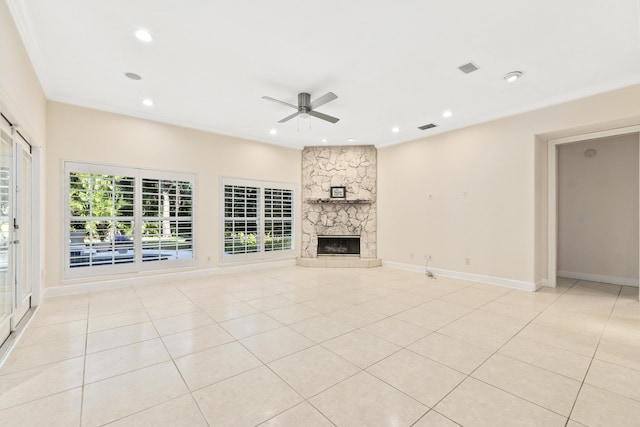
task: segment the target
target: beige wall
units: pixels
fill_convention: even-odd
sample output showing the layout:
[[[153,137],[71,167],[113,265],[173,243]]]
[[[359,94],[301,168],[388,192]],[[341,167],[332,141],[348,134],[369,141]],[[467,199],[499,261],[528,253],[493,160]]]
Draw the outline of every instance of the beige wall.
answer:
[[[631,87],[498,120],[394,146],[379,149],[379,226],[378,241],[379,255],[383,260],[424,267],[424,255],[432,255],[431,267],[457,272],[488,276],[530,283],[535,283],[546,277],[546,216],[547,156],[546,146],[548,139],[640,123],[640,85]]]
[[[46,185],[48,214],[46,225],[47,234],[46,287],[60,284],[62,279],[63,161],[68,160],[197,173],[196,207],[197,235],[196,249],[198,260],[198,268],[212,268],[218,266],[220,255],[220,176],[293,183],[300,189],[301,168],[300,163],[300,151],[194,130],[58,103],[50,102],[47,109],[47,164]],[[299,217],[299,206],[296,206],[296,217]],[[299,220],[295,225],[299,230]]]
[[[638,133],[577,143],[559,145],[558,153],[558,270],[561,277],[587,278],[591,275],[602,276],[601,281],[615,282],[638,279],[638,154]],[[585,157],[585,151],[590,149],[597,150],[596,156],[591,158]]]
[[[5,0],[0,0],[0,110],[12,120],[18,123],[22,127],[21,131],[27,135],[33,144],[40,146],[45,144],[46,101],[39,82],[15,25]]]

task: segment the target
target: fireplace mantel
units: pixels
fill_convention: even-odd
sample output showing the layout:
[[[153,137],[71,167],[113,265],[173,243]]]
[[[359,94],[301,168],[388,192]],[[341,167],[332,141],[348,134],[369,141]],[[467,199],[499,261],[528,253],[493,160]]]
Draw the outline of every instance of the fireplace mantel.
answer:
[[[374,202],[369,199],[338,199],[320,198],[315,199],[306,199],[306,203],[313,204],[370,204]]]

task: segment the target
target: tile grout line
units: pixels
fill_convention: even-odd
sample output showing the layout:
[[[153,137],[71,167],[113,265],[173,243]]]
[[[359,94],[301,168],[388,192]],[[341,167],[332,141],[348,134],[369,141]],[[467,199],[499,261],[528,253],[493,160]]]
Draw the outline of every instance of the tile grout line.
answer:
[[[467,376],[446,394],[433,406],[432,410],[438,412],[434,408],[444,400],[459,387],[463,383],[470,378],[484,383],[501,391],[512,395],[529,403],[537,406],[544,409],[557,414],[556,412],[542,406],[536,403],[507,391],[478,379],[472,376],[474,372],[484,365],[489,359],[495,355],[515,337],[524,329],[543,313],[550,306],[556,301],[551,303],[525,324],[515,333],[511,337],[510,339],[496,349],[488,358],[469,373],[460,372]],[[476,308],[469,313],[468,314],[479,310],[483,307],[495,301],[505,295],[515,291],[511,291],[499,296],[488,302]],[[450,337],[444,333],[444,335],[452,339],[455,339],[464,343],[469,344],[464,341],[458,339],[454,337]],[[433,332],[437,332],[448,325],[445,325]],[[564,415],[558,414],[559,415],[564,417]],[[509,315],[504,317],[510,317]]]
[[[616,301],[611,308],[610,312],[604,327],[600,334],[598,341],[584,376],[577,393],[570,411],[569,416],[564,426],[567,427],[572,415],[574,410],[583,387],[586,381],[589,371],[597,353],[598,348],[606,330],[606,328],[609,322],[622,292],[622,287],[621,285],[616,297]],[[578,281],[576,284],[580,282]]]
[[[79,416],[79,426],[82,426],[83,420],[84,410],[85,388],[85,381],[87,362],[87,355],[89,332],[89,325],[91,309],[91,293],[89,293],[87,305],[87,319],[85,331],[85,349],[83,357],[83,367],[81,387],[80,413]]]
[[[463,425],[442,414],[436,410],[432,408],[430,408],[430,409],[413,423],[412,423],[410,427],[414,426],[423,419],[430,413],[433,412],[446,419],[457,426],[464,427]]]
[[[399,389],[393,385],[389,383],[366,370],[372,366],[385,360],[403,350],[411,351],[416,354],[418,354],[407,348],[409,346],[400,346],[365,330],[363,328],[372,324],[385,320],[405,311],[410,310],[423,304],[419,304],[418,306],[409,307],[402,311],[375,321],[368,323],[362,326],[333,338],[323,341],[322,343],[318,343],[321,347],[344,360],[359,369],[359,371],[348,377],[320,391],[307,399],[308,403],[321,413],[322,415],[326,417],[326,415],[312,404],[310,400],[315,397],[363,372],[375,378],[408,398],[425,407],[428,408],[426,412],[413,423],[417,422],[429,412],[434,409],[433,408],[419,401],[402,390]],[[365,368],[361,368],[323,345],[321,344],[323,343],[355,331],[361,331],[371,335],[384,341],[400,347],[395,351],[381,359],[373,363]],[[469,286],[453,291],[448,294],[444,294],[441,296],[446,296],[472,286]],[[454,319],[450,322],[447,325],[465,316],[466,314]],[[450,369],[452,369],[436,361],[432,361]],[[440,297],[429,300],[430,301],[436,300]],[[359,304],[353,305],[356,306],[367,302],[364,302]],[[427,336],[436,331],[431,331]],[[418,355],[422,357],[426,357],[419,354]],[[421,339],[420,337],[416,342]],[[290,384],[289,386],[293,388]],[[426,359],[433,360],[428,358]]]
[[[468,313],[462,315],[454,319],[442,326],[437,330],[433,330],[424,337],[420,338],[406,346],[402,346],[397,350],[370,365],[365,368],[360,368],[357,366],[360,370],[360,371],[349,377],[325,389],[310,397],[310,399],[330,389],[360,373],[364,372],[382,382],[395,390],[428,409],[425,413],[412,423],[412,425],[416,423],[431,411],[438,412],[433,408],[442,400],[460,385],[466,378],[461,381],[448,393],[433,406],[426,405],[404,391],[397,388],[397,387],[378,377],[374,374],[367,371],[368,368],[377,364],[387,359],[403,350],[409,351],[421,357],[423,357],[446,368],[459,372],[455,369],[448,366],[440,362],[419,354],[408,348],[412,344],[434,333],[452,323],[475,311],[499,298],[504,295],[500,295],[477,308],[475,308]],[[364,325],[356,329],[372,335],[389,343],[396,345],[398,345],[365,330],[363,328],[372,324],[391,318],[395,318],[396,315],[415,308],[428,303],[429,302],[437,300],[451,303],[445,300],[441,300],[440,298],[466,289],[473,288],[473,285],[469,285],[446,294],[443,294],[415,306],[410,307],[397,313],[390,315],[381,319]],[[343,357],[336,353],[335,353],[330,349],[323,346],[322,347],[339,357]],[[353,330],[344,334],[343,335],[353,332]],[[347,362],[353,364],[353,363],[347,360]],[[415,287],[421,286],[419,284]],[[460,372],[464,375],[467,374]],[[411,322],[405,322],[411,324]],[[457,424],[459,423],[453,421]],[[445,416],[445,418],[449,418]]]
[[[159,338],[177,373],[179,374],[187,392],[184,396],[189,395],[191,399],[195,404],[199,412],[206,424],[210,427],[210,424],[208,420],[194,396],[182,373],[178,367],[174,358],[168,348],[155,324],[149,315],[147,308],[141,300],[140,301],[141,304]],[[152,407],[165,404],[168,402],[178,398],[174,398],[167,401],[161,402]],[[179,292],[186,297],[182,291],[171,284],[171,287]],[[140,299],[136,288],[134,286],[134,291],[138,297]],[[151,408],[145,408],[138,412],[142,412]],[[210,319],[216,324],[215,319]],[[203,311],[204,315],[210,316]],[[130,414],[126,417],[133,415],[134,414]]]

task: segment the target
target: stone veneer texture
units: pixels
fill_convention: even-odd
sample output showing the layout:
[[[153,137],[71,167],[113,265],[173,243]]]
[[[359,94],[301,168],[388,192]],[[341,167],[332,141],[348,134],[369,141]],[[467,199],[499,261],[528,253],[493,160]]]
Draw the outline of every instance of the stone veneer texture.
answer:
[[[317,257],[317,235],[348,235],[361,237],[361,258],[377,258],[377,252],[377,199],[377,149],[373,146],[330,146],[326,147],[305,147],[302,154],[302,258]],[[346,186],[346,201],[333,200],[327,201],[332,186]],[[309,203],[319,199],[326,199],[319,203]]]

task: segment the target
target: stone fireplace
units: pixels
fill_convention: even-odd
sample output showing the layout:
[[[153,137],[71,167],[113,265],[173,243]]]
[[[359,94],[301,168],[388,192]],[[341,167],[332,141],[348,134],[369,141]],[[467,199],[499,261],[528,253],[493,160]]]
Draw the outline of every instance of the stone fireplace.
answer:
[[[316,258],[323,255],[359,257],[369,260],[377,258],[377,152],[375,146],[320,146],[318,147],[305,147],[302,154],[302,246],[301,250],[302,260]],[[354,242],[338,241],[330,242],[329,251],[346,251],[342,253],[325,253],[327,245],[322,241],[327,238],[350,239],[356,238],[359,242],[357,253],[353,248],[349,248],[347,244]],[[344,197],[332,197],[332,187],[344,187]],[[319,240],[324,247],[319,248]]]

